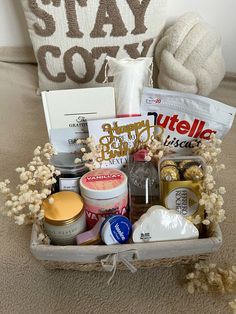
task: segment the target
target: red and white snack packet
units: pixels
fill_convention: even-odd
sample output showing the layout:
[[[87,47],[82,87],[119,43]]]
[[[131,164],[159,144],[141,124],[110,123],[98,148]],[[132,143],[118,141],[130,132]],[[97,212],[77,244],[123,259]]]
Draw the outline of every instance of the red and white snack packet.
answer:
[[[216,134],[217,138],[222,139],[231,128],[236,110],[236,108],[232,107],[220,102],[201,96],[151,88],[144,88],[141,103],[141,114],[146,115],[153,116],[153,123],[163,128],[163,134],[162,136],[164,145],[171,147],[173,151],[184,154],[189,152],[194,143],[200,144],[202,139],[210,139],[211,134]]]

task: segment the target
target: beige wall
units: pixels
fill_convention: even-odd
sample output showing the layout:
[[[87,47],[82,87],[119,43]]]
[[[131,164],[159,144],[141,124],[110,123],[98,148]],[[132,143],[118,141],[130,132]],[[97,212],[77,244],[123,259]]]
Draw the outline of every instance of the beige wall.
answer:
[[[227,72],[236,72],[236,19],[235,15],[236,9],[236,0],[169,0],[170,5],[169,8],[169,15],[172,19],[184,13],[184,12],[191,11],[199,13],[202,17],[220,33],[222,38],[223,51],[226,62]]]
[[[0,0],[0,46],[16,46],[31,45],[27,30],[26,24],[24,19],[24,15],[21,7],[20,0]]]
[[[169,20],[172,20],[187,11],[193,11],[197,12],[204,17],[205,20],[219,31],[222,37],[223,49],[227,67],[227,71],[236,72],[236,20],[235,16],[236,8],[236,0],[169,0]],[[28,35],[23,13],[21,9],[20,0],[0,0],[0,46],[17,46],[30,45],[30,41]]]

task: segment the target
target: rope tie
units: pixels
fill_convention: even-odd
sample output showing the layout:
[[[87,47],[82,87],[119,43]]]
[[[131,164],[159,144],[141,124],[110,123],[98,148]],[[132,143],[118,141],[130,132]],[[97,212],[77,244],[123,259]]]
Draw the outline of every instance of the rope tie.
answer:
[[[150,73],[149,82],[149,86],[152,87],[153,87],[153,61],[148,69],[149,73]]]
[[[132,259],[132,261],[138,260],[138,254],[137,250],[128,250],[128,251],[113,253],[115,254],[108,254],[107,256],[100,260],[102,266],[104,270],[108,272],[112,272],[112,274],[109,279],[107,283],[108,283],[108,286],[114,277],[117,269],[117,264],[118,262],[122,262],[131,272],[131,273],[135,273],[137,270],[137,268],[128,260],[131,259]]]
[[[109,80],[108,73],[108,67],[109,69],[108,61],[106,61],[105,68],[105,77],[103,82],[101,83],[105,84],[108,83],[108,78]]]

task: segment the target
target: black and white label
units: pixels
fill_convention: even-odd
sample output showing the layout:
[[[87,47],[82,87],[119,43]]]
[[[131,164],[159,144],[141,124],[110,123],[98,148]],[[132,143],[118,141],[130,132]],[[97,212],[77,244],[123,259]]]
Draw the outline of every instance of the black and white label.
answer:
[[[140,239],[144,241],[148,241],[152,238],[149,232],[142,232],[140,238]]]
[[[81,192],[80,191],[79,187],[79,183],[80,177],[75,177],[77,178],[59,178],[59,190],[62,191],[73,191],[77,193]]]

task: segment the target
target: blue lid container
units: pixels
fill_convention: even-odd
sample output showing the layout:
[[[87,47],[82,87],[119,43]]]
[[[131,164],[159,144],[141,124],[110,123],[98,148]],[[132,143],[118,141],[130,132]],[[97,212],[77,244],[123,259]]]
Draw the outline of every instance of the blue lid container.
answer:
[[[128,218],[125,217],[120,215],[112,215],[114,216],[109,216],[103,223],[101,227],[101,237],[103,242],[108,245],[118,244],[122,244],[126,243],[131,235],[132,229],[132,225]]]

